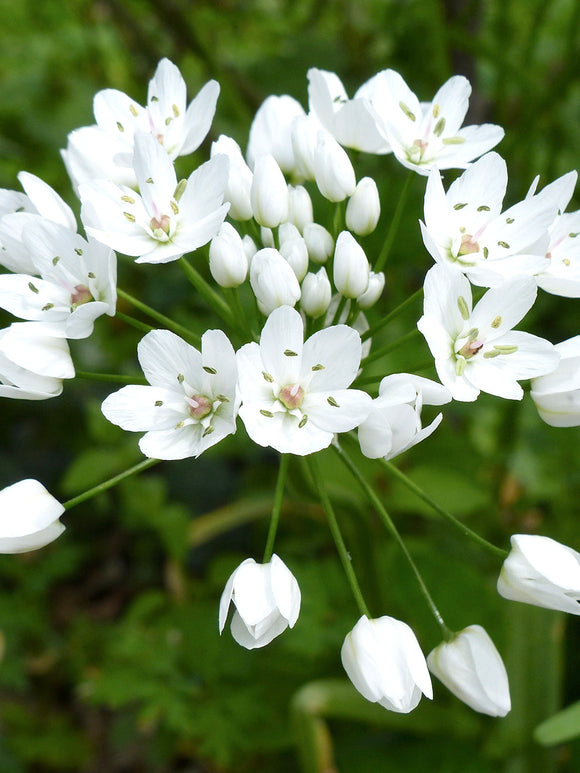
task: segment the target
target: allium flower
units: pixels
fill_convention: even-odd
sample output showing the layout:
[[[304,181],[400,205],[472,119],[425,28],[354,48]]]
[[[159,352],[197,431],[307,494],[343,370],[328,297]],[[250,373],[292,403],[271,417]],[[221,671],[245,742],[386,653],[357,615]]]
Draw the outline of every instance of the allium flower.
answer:
[[[377,186],[374,180],[369,177],[363,177],[358,183],[352,195],[349,199],[347,204],[345,216],[347,228],[358,235],[363,236],[367,235],[373,232],[377,225],[380,215],[380,201]]]
[[[531,383],[531,396],[542,419],[549,425],[559,427],[576,426],[580,425],[580,336],[576,336],[556,345],[555,348],[561,359],[556,369],[550,374],[533,379]]]
[[[516,381],[549,373],[557,367],[559,356],[552,344],[539,337],[512,329],[533,305],[538,290],[532,277],[523,277],[510,280],[487,292],[473,309],[470,283],[465,276],[439,263],[427,273],[424,288],[424,313],[417,325],[424,336],[434,357],[438,376],[456,400],[474,401],[481,390],[507,399],[522,399],[523,391]]]
[[[210,270],[214,279],[221,287],[228,288],[237,287],[245,281],[248,271],[248,260],[241,237],[234,227],[229,222],[224,222],[218,233],[211,241],[209,252],[209,260]]]
[[[520,534],[511,536],[511,551],[504,563],[497,584],[498,594],[508,599],[578,615],[580,611],[580,553],[548,537]]]
[[[358,437],[362,453],[369,458],[380,458],[391,459],[420,442],[433,433],[442,420],[441,413],[426,427],[422,428],[421,419],[421,409],[423,404],[440,405],[451,401],[451,395],[447,388],[428,379],[409,374],[402,373],[388,376],[381,381],[379,388],[379,396],[373,400],[369,416],[358,427]]]
[[[369,101],[363,97],[360,89],[350,101],[338,76],[334,73],[311,67],[307,74],[309,82],[308,90],[310,111],[314,114],[320,123],[341,145],[366,152],[381,154],[390,152],[390,147],[383,134],[378,127],[379,121]]]
[[[488,124],[460,128],[467,112],[471,86],[464,76],[453,76],[439,89],[431,103],[421,103],[398,72],[388,69],[380,72],[364,84],[356,95],[369,101],[377,117],[377,127],[387,141],[399,162],[408,168],[425,175],[432,169],[466,168],[472,160],[493,148],[505,136],[502,127]]]
[[[288,627],[292,628],[296,622],[299,614],[301,597],[297,581],[282,560],[275,553],[269,563],[257,564],[254,559],[249,558],[242,562],[229,578],[221,597],[219,609],[219,629],[221,634],[225,625],[230,604],[232,600],[236,608],[231,623],[231,632],[234,639],[247,650],[265,646]]]
[[[113,250],[94,240],[87,241],[78,234],[63,226],[40,217],[31,223],[21,237],[31,256],[34,268],[39,277],[23,274],[0,275],[0,307],[21,318],[50,324],[62,328],[63,337],[78,339],[88,337],[92,332],[95,319],[104,314],[114,317],[116,302],[116,257]]]
[[[425,659],[414,633],[406,623],[387,616],[376,619],[370,619],[363,615],[345,639],[341,651],[341,659],[346,672],[354,686],[367,700],[378,703],[386,709],[401,713],[409,713],[418,705],[422,694],[432,700],[432,685]]]
[[[196,169],[187,180],[178,183],[173,164],[158,142],[149,134],[138,132],[135,136],[134,168],[138,183],[139,193],[127,187],[103,180],[97,180],[80,186],[79,191],[82,201],[81,217],[89,234],[99,241],[127,255],[138,256],[136,262],[163,263],[175,260],[207,243],[216,235],[227,213],[229,205],[222,203],[227,180],[229,163],[226,157],[218,155]]]
[[[480,625],[471,625],[455,635],[449,642],[443,642],[428,654],[427,663],[430,671],[455,695],[474,710],[495,717],[503,717],[511,710],[511,703],[507,673],[500,655],[486,631]]]
[[[333,277],[336,288],[345,298],[355,298],[363,294],[368,288],[370,272],[369,262],[362,248],[349,231],[342,231],[338,236],[335,248],[333,271]]]
[[[229,216],[236,220],[247,220],[253,217],[253,211],[250,196],[253,174],[244,159],[240,148],[237,142],[228,136],[220,135],[217,141],[213,142],[211,148],[211,157],[222,154],[227,156],[230,163],[227,183],[224,197],[225,201],[230,203]]]
[[[315,319],[326,313],[330,303],[332,294],[332,289],[324,266],[316,273],[308,272],[303,280],[301,288],[301,307],[304,312]]]
[[[424,243],[434,260],[465,273],[473,283],[482,286],[495,286],[505,279],[518,275],[543,273],[549,265],[546,255],[549,248],[548,228],[553,223],[561,203],[562,194],[572,190],[576,175],[571,173],[560,178],[544,188],[539,194],[532,195],[501,213],[501,208],[507,184],[507,170],[505,162],[496,152],[485,155],[462,174],[445,193],[439,173],[436,169],[429,175],[425,195],[425,223],[421,225]]]
[[[240,415],[251,438],[260,445],[273,447],[281,453],[304,455],[323,449],[331,443],[334,433],[352,430],[366,418],[371,405],[371,397],[363,391],[347,389],[357,374],[361,356],[360,336],[352,328],[342,325],[326,328],[316,333],[303,343],[304,330],[301,316],[297,311],[284,305],[271,313],[262,331],[260,343],[247,343],[237,353],[242,404]]]
[[[255,219],[262,227],[275,228],[287,219],[289,198],[287,185],[283,173],[273,156],[264,154],[256,159],[250,192],[251,204]]]
[[[265,315],[269,315],[274,309],[284,305],[292,306],[299,300],[301,293],[297,277],[289,264],[277,250],[268,247],[258,251],[251,259],[250,268],[250,283],[257,300],[259,308]]]
[[[166,460],[196,457],[228,435],[235,432],[235,422],[239,402],[236,389],[237,375],[235,353],[228,339],[221,330],[206,331],[201,340],[201,353],[176,335],[167,330],[154,330],[147,334],[138,345],[139,361],[150,386],[134,385],[124,387],[106,398],[102,405],[102,412],[108,420],[126,430],[136,432],[146,432],[139,442],[139,447],[145,456]]]
[[[352,195],[356,186],[356,178],[352,164],[347,154],[344,150],[328,132],[321,130],[318,134],[316,149],[314,155],[314,174],[316,183],[321,194],[331,202],[339,202]]]
[[[94,112],[97,125],[76,130],[70,135],[67,149],[61,153],[75,187],[96,178],[105,178],[117,183],[130,186],[136,181],[131,169],[135,135],[140,132],[150,133],[164,149],[170,160],[194,152],[206,137],[214,117],[220,84],[213,80],[207,82],[188,107],[186,99],[186,84],[177,67],[167,59],[161,59],[149,84],[147,106],[143,107],[124,93],[114,89],[105,89],[96,94],[94,100]]]
[[[64,512],[64,507],[37,480],[26,479],[0,490],[0,553],[21,553],[41,548],[53,541],[64,531],[65,527],[58,519]]]
[[[294,119],[305,115],[304,110],[298,101],[287,95],[278,96],[270,95],[262,104],[256,113],[250,129],[248,144],[246,154],[249,166],[253,169],[256,162],[261,155],[266,154],[273,156],[282,172],[291,174],[295,172],[296,164],[292,141],[292,127]]]

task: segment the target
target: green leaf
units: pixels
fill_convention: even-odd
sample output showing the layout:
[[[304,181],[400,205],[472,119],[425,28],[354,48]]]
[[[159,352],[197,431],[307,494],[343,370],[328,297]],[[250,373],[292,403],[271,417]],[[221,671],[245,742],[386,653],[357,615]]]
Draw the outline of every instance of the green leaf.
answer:
[[[549,746],[566,742],[576,738],[580,736],[580,700],[555,714],[537,726],[534,732],[534,739],[542,745]]]

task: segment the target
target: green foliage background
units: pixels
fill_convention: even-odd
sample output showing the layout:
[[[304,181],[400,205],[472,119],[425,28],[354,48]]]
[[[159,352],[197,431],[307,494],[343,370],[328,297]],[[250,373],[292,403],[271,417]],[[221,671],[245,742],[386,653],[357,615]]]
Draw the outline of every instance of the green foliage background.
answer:
[[[373,462],[360,461],[400,528],[450,626],[485,625],[505,657],[512,685],[513,711],[505,721],[478,717],[436,684],[435,701],[402,718],[362,701],[343,678],[338,649],[358,616],[319,508],[298,460],[293,461],[277,549],[299,580],[304,602],[298,625],[263,651],[247,652],[217,633],[217,601],[229,573],[247,555],[261,556],[277,468],[275,455],[247,443],[243,428],[197,461],[167,463],[69,512],[66,533],[56,544],[37,553],[0,557],[0,770],[15,773],[67,771],[126,773],[187,773],[425,771],[436,773],[563,773],[580,770],[579,741],[543,746],[532,738],[535,726],[580,697],[579,621],[501,601],[494,590],[499,564],[466,543]],[[114,87],[145,101],[146,85],[162,55],[180,65],[192,96],[210,76],[223,88],[208,144],[220,133],[231,134],[244,148],[252,115],[268,93],[289,93],[306,105],[306,71],[311,65],[338,72],[350,93],[381,68],[393,67],[425,101],[453,72],[468,75],[474,88],[469,122],[496,122],[507,130],[499,150],[509,163],[509,204],[521,198],[537,173],[544,184],[580,164],[580,4],[575,0],[226,0],[191,2],[176,0],[0,0],[0,187],[18,189],[16,174],[21,168],[42,176],[79,211],[58,154],[70,130],[92,122],[92,95],[101,88]],[[453,405],[435,436],[400,459],[400,466],[433,497],[486,536],[504,546],[513,532],[539,532],[579,547],[580,444],[577,430],[557,430],[541,424],[529,399],[515,405],[483,395],[476,405]],[[98,407],[112,387],[74,380],[60,398],[41,404],[7,401],[1,403],[0,487],[25,477],[38,478],[62,501],[140,460],[136,439],[105,422]],[[438,643],[438,633],[404,563],[357,489],[328,452],[321,461],[356,568],[373,612],[403,618],[414,628],[426,652]],[[174,268],[124,263],[119,283],[196,329],[217,323]],[[430,262],[419,235],[423,184],[416,178],[387,272],[386,312],[419,287]],[[141,335],[116,320],[105,320],[90,341],[72,344],[78,369],[136,373],[135,346]],[[378,229],[363,245],[370,256],[379,250],[406,176],[392,159],[358,156],[357,175],[372,174],[380,186],[384,211]],[[541,295],[529,327],[555,342],[578,333],[578,303]],[[398,349],[376,364],[377,375],[429,362],[423,343]],[[413,328],[421,309],[417,307],[382,334],[384,344]]]

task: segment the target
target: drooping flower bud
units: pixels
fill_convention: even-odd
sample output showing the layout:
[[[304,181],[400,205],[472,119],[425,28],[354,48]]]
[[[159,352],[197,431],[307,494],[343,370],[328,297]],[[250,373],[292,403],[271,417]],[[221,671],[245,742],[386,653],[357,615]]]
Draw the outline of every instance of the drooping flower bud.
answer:
[[[322,267],[316,274],[311,272],[307,273],[303,280],[302,284],[301,307],[307,315],[315,319],[326,313],[330,303],[332,292],[331,285],[324,267]]]
[[[229,159],[230,163],[228,179],[225,191],[224,200],[230,202],[229,214],[233,219],[243,221],[252,218],[253,214],[250,198],[250,193],[253,176],[251,171],[244,159],[239,146],[236,141],[225,135],[220,135],[217,141],[213,142],[211,148],[211,156],[218,154],[225,154]]]
[[[265,315],[269,315],[275,308],[285,305],[292,306],[300,299],[300,287],[296,276],[288,263],[277,250],[270,248],[264,248],[256,253],[252,259],[250,266],[250,282],[260,309]]]
[[[369,177],[364,177],[358,183],[354,191],[347,204],[345,216],[347,228],[360,236],[364,236],[373,232],[377,225],[380,214],[380,201],[377,186],[374,180]]]
[[[350,232],[344,231],[339,234],[337,239],[334,256],[334,268],[333,273],[334,283],[338,291],[346,298],[357,298],[367,290],[369,282],[370,267],[363,249],[356,241]]]
[[[257,158],[254,168],[254,174],[250,192],[252,208],[256,221],[262,226],[274,228],[287,219],[288,213],[288,188],[283,173],[273,157],[269,155],[262,155]]]
[[[333,252],[334,248],[334,241],[330,233],[321,225],[317,223],[309,223],[304,227],[303,236],[307,246],[309,256],[315,263],[324,264]]]
[[[364,309],[368,309],[377,302],[383,291],[385,284],[385,276],[383,272],[376,273],[370,270],[369,277],[369,281],[367,289],[364,293],[357,298],[357,302],[360,308]]]
[[[296,186],[288,186],[289,201],[288,220],[292,223],[302,232],[307,224],[313,222],[313,208],[312,201],[308,192],[302,185]]]
[[[64,507],[37,480],[25,479],[0,490],[0,553],[18,553],[30,551],[43,547],[57,538],[66,529],[59,519],[64,512]]]
[[[209,263],[211,274],[219,286],[226,288],[237,287],[245,281],[248,270],[248,261],[240,235],[231,224],[224,222],[217,235],[211,242],[209,252]]]
[[[332,202],[339,202],[352,195],[356,186],[356,179],[352,164],[346,152],[327,131],[320,131],[318,135],[318,141],[314,161],[315,181],[322,195]]]

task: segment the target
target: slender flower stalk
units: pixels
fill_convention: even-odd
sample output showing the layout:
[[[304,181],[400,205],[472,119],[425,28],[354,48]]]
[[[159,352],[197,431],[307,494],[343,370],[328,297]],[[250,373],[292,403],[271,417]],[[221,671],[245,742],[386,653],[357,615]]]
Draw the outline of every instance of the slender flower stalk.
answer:
[[[434,602],[417,567],[399,533],[394,523],[375,492],[358,469],[352,460],[343,449],[336,445],[332,445],[336,452],[345,465],[357,480],[370,502],[374,507],[382,521],[395,540],[402,551],[417,581],[421,591],[431,611],[442,631],[445,639],[450,639],[452,632],[447,627],[440,612]]]
[[[132,327],[142,332],[147,333],[154,329],[152,326],[140,321],[133,317],[122,312],[116,311],[116,317],[130,325]]]
[[[309,458],[310,471],[328,521],[331,532],[342,564],[358,608],[361,614],[370,617],[369,611],[365,601],[353,568],[350,556],[345,544],[329,497],[324,487],[315,458],[312,454]]]
[[[113,487],[125,479],[133,475],[141,472],[157,464],[161,460],[155,459],[146,459],[121,473],[113,477],[62,503],[65,510],[69,510],[76,506]]]
[[[211,286],[193,266],[188,262],[186,258],[182,257],[179,262],[187,278],[208,304],[228,325],[235,329],[236,325],[236,321],[228,305],[224,300]]]
[[[368,330],[361,334],[361,340],[364,342],[373,336],[384,327],[397,317],[417,300],[422,297],[423,291],[422,287],[417,290],[392,311],[368,329]]]
[[[76,370],[75,376],[87,380],[113,383],[134,384],[134,383],[147,384],[146,379],[140,376],[120,374],[98,373]]]
[[[389,256],[399,227],[403,212],[406,205],[411,183],[414,173],[410,171],[405,180],[398,203],[392,218],[389,229],[382,248],[373,270],[377,272],[382,270]]]
[[[284,491],[287,475],[289,459],[289,454],[280,454],[280,460],[279,469],[272,510],[266,545],[263,560],[264,564],[269,562],[272,558],[274,544],[278,526]]]
[[[365,366],[381,358],[396,349],[415,339],[419,334],[419,330],[413,330],[377,350],[362,360],[362,362]]]
[[[200,342],[200,336],[181,324],[175,321],[121,289],[117,288],[118,296],[153,319],[160,323],[164,327],[171,330],[186,339],[194,345],[199,346]],[[147,330],[153,329],[149,326]]]

